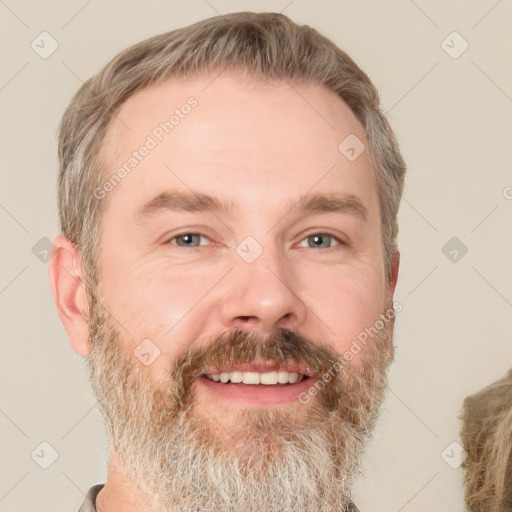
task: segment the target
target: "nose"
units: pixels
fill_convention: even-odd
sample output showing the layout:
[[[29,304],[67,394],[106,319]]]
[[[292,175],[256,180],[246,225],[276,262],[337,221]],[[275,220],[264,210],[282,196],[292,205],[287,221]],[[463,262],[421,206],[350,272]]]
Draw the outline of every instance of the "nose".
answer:
[[[295,290],[299,286],[288,267],[285,271],[285,266],[279,258],[261,257],[249,264],[243,261],[239,262],[230,274],[229,279],[221,307],[221,322],[228,330],[241,329],[248,329],[257,331],[263,334],[269,333],[279,327],[291,329],[296,329],[303,324],[306,318],[306,306]]]

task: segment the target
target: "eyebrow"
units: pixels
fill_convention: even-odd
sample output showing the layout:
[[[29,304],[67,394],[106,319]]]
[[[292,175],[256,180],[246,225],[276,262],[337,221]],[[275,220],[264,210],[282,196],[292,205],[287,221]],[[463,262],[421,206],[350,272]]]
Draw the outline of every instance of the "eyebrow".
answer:
[[[211,211],[217,213],[227,213],[234,216],[239,214],[238,204],[232,200],[220,200],[212,195],[190,192],[162,192],[142,206],[135,215],[135,222],[140,223],[157,214],[172,211],[198,212]],[[301,196],[297,201],[293,201],[288,205],[287,212],[296,209],[301,212],[328,213],[330,212],[352,214],[366,222],[368,218],[368,210],[361,200],[353,194],[335,193],[321,193],[311,194],[307,193]]]

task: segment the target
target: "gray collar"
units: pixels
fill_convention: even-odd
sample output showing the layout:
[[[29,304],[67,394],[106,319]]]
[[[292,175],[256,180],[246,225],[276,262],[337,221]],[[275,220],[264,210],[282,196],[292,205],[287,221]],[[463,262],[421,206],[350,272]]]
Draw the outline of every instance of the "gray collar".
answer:
[[[91,487],[87,495],[78,512],[96,512],[96,508],[95,504],[96,498],[99,492],[104,486],[104,484],[98,484],[92,487]],[[347,512],[359,512],[359,510],[352,501],[350,503]]]

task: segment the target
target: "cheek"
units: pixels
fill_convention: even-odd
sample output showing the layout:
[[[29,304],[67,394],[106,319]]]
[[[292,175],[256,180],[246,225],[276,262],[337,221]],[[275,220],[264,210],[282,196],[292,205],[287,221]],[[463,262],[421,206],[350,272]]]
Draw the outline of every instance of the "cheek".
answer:
[[[119,322],[124,321],[127,325],[138,326],[139,334],[143,327],[151,326],[151,332],[158,332],[160,337],[182,318],[193,306],[204,292],[209,280],[213,280],[215,276],[209,278],[202,267],[190,265],[170,265],[165,259],[147,258],[125,257],[117,256],[103,265],[104,275],[102,279],[102,294],[107,304],[111,305],[113,314]]]
[[[131,278],[121,282],[112,271],[110,279],[105,279],[105,303],[118,324],[122,325],[126,342],[132,350],[145,339],[153,340],[161,349],[161,356],[158,360],[159,365],[169,358],[167,363],[187,350],[191,340],[183,334],[183,329],[191,327],[190,322],[197,320],[196,312],[201,310],[200,305],[209,289],[213,287],[218,279],[219,272],[210,272],[205,275],[204,269],[195,268],[191,266],[169,268],[164,265],[152,265],[151,271],[147,265],[131,267],[127,274]],[[116,271],[119,275],[120,268]]]
[[[189,340],[180,329],[187,319],[187,313],[193,305],[193,290],[181,283],[175,282],[171,285],[172,281],[148,277],[141,279],[135,279],[130,280],[111,292],[107,303],[108,307],[121,333],[121,342],[125,351],[132,354],[143,364],[143,368],[155,383],[166,380],[168,371],[173,367],[176,359],[184,354],[188,348]]]
[[[309,281],[316,284],[308,287],[306,305],[311,309],[318,320],[324,327],[330,343],[338,353],[344,353],[361,332],[370,327],[377,321],[381,312],[383,293],[382,283],[378,273],[369,268],[361,269],[350,268],[346,267],[337,271],[316,272],[314,276],[310,276]]]

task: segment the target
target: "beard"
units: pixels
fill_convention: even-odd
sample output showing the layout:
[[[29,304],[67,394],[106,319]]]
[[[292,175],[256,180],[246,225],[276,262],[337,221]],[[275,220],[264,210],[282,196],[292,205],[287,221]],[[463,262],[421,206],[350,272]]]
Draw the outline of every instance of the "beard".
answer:
[[[238,330],[218,336],[201,346],[193,344],[156,383],[149,373],[149,369],[122,346],[121,337],[107,312],[97,300],[93,300],[90,309],[90,353],[88,360],[91,384],[105,422],[108,439],[124,472],[150,508],[156,511],[209,511],[222,512],[230,510],[258,511],[349,511],[351,481],[359,473],[360,455],[373,430],[385,389],[387,368],[393,359],[393,322],[387,322],[362,348],[357,363],[350,364],[326,344],[314,343],[300,332],[279,328],[267,336],[252,331]],[[208,367],[228,367],[256,361],[292,362],[309,368],[318,379],[297,403],[270,408],[236,408],[216,410],[209,404],[200,403],[194,393],[194,383]],[[394,311],[389,297],[382,313]]]

